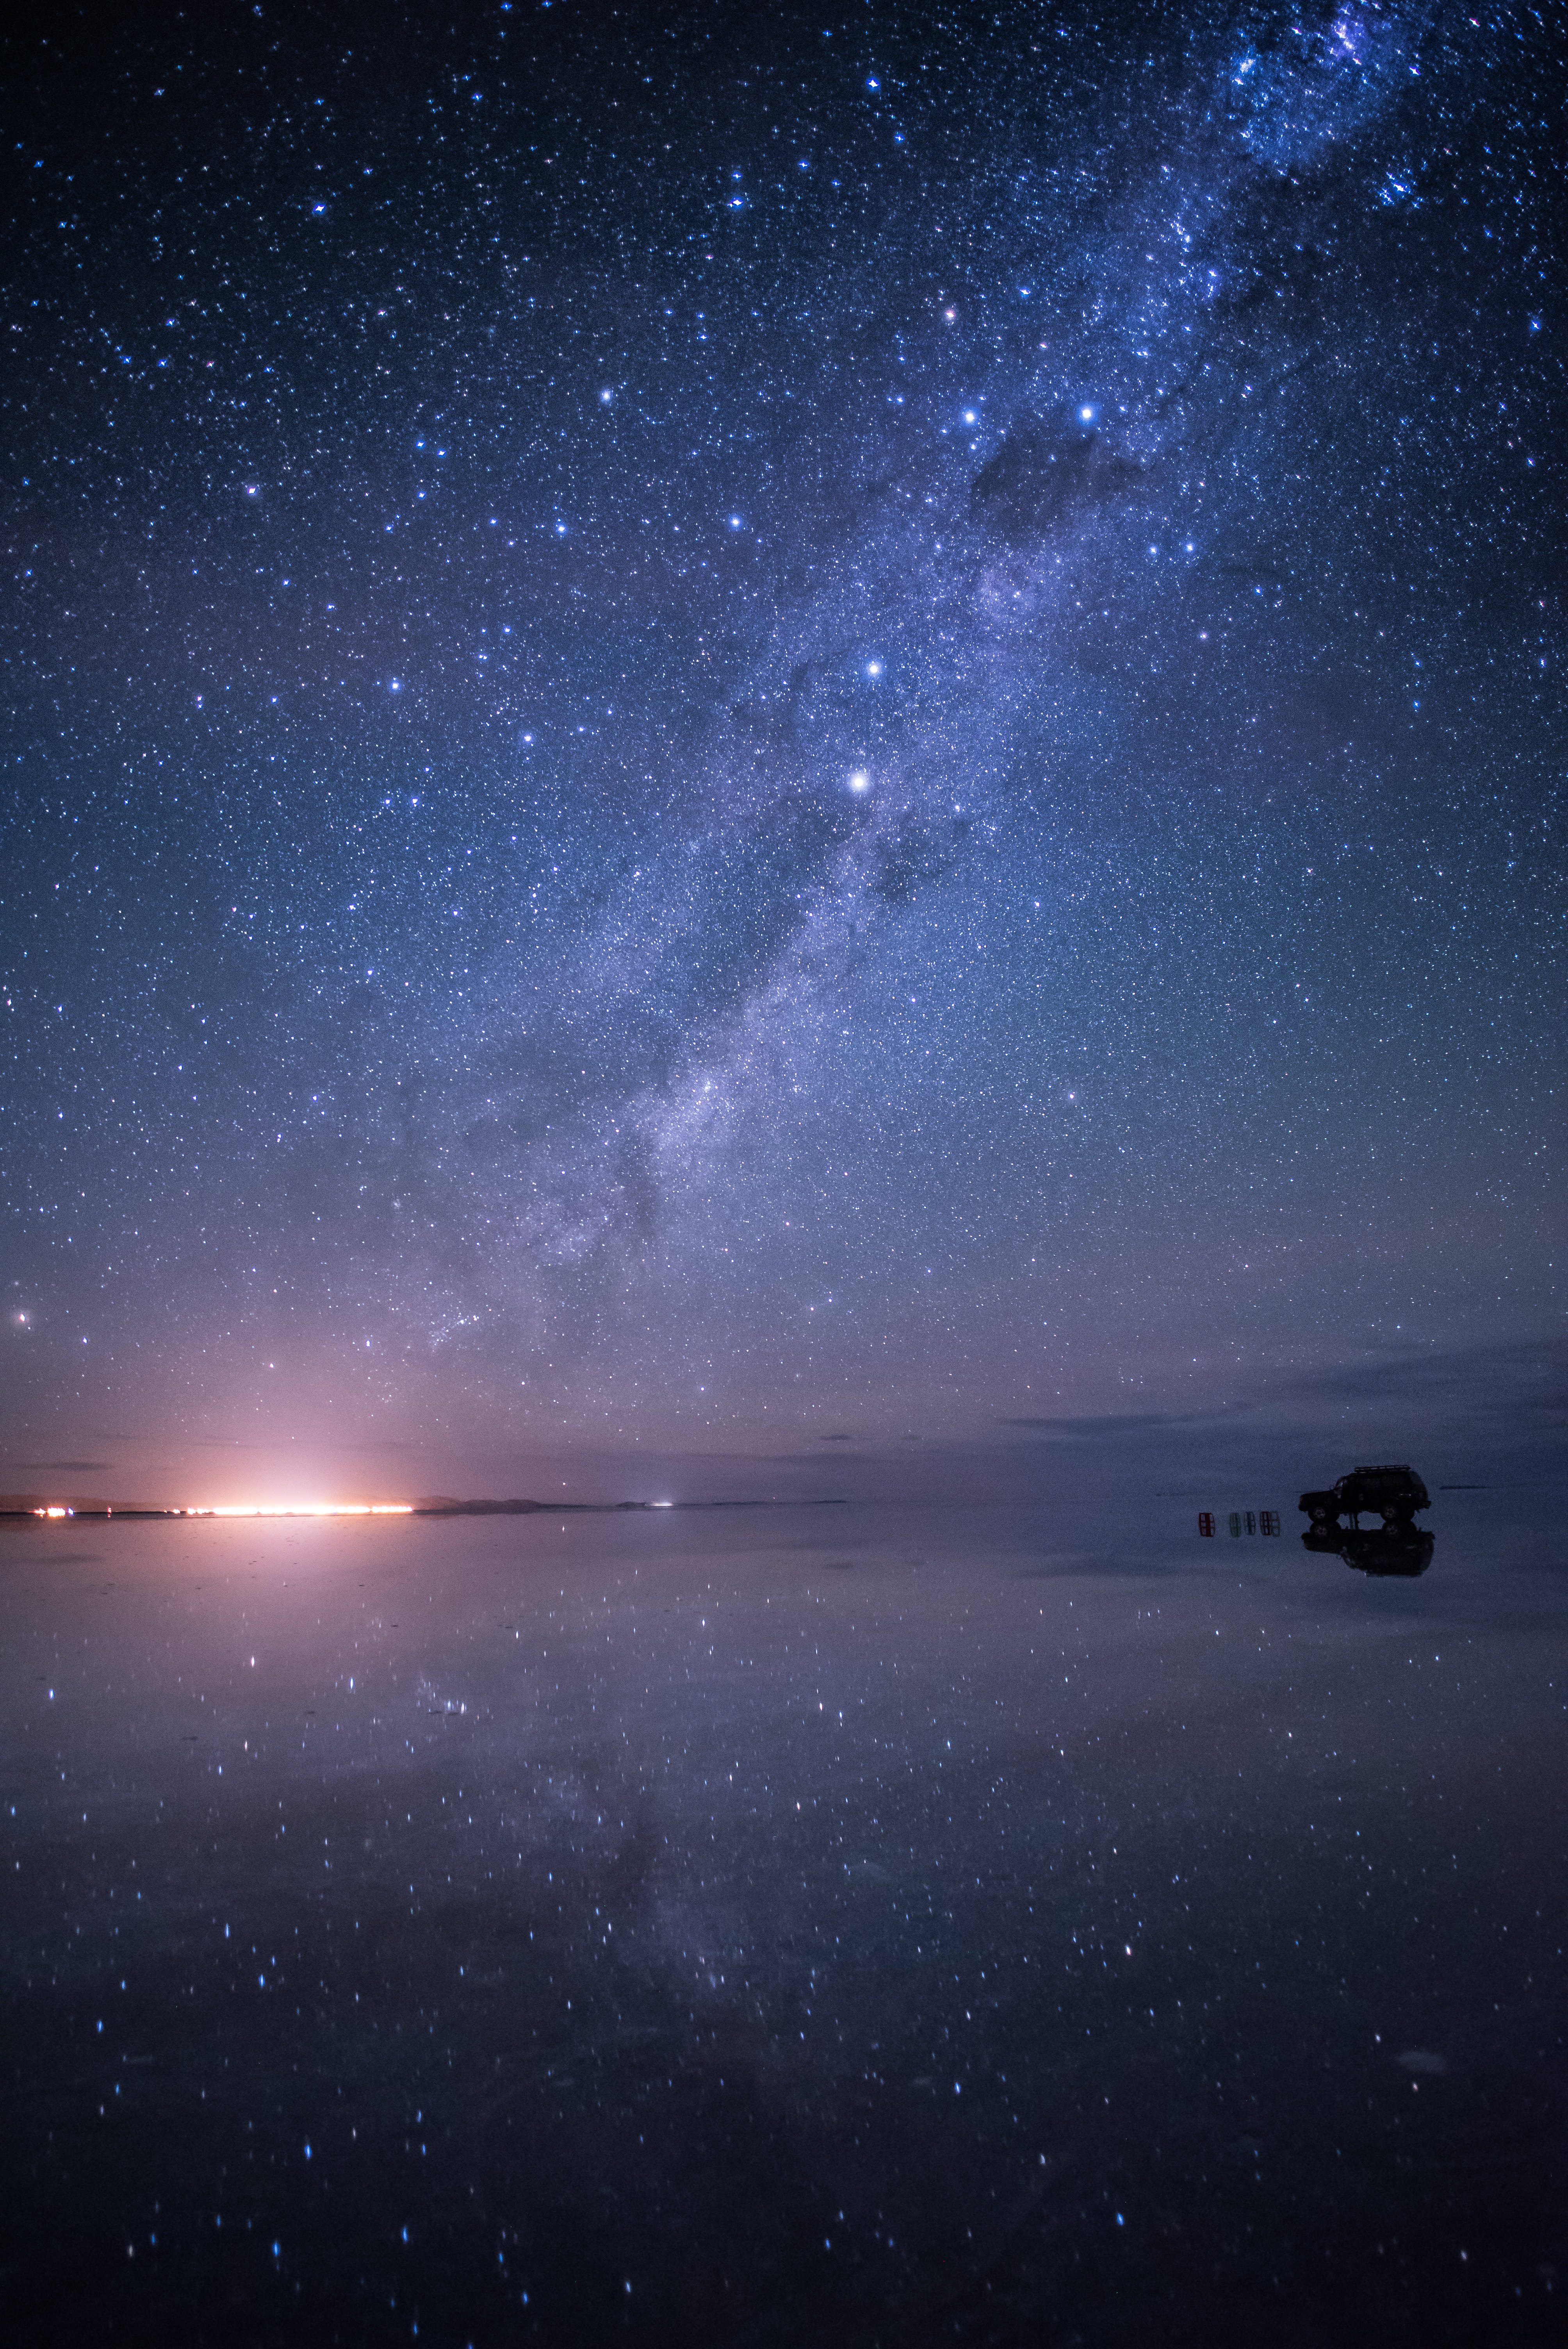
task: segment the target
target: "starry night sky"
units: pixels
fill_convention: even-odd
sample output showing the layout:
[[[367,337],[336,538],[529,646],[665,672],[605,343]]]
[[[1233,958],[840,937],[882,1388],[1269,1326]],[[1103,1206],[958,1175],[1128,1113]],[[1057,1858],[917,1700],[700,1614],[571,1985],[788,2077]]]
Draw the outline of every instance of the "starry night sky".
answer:
[[[1550,17],[1523,7],[647,9],[518,0],[486,9],[235,6],[39,17],[7,41],[5,455],[1,1482],[134,1485],[187,1444],[213,1492],[283,1474],[268,1449],[313,1443],[342,1486],[485,1448],[527,1470],[541,1447],[733,1452],[986,1435],[1084,1416],[1198,1413],[1400,1362],[1508,1361],[1561,1330],[1552,1173],[1561,1152],[1564,307],[1553,227],[1568,79]]]

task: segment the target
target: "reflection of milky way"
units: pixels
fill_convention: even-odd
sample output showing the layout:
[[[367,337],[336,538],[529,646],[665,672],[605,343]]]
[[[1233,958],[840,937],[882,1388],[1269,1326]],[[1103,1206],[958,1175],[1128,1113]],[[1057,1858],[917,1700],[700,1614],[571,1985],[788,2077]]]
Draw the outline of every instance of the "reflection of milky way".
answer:
[[[19,82],[31,233],[12,303],[14,786],[5,885],[13,1311],[29,1310],[27,1378],[88,1404],[160,1392],[273,1415],[307,1397],[389,1425],[431,1400],[576,1433],[956,1421],[1215,1384],[1289,1354],[1517,1336],[1547,1283],[1545,926],[1561,513],[1558,318],[1542,223],[1553,167],[1528,30],[1401,8],[1134,24],[1122,39],[1027,13],[954,33],[894,18],[667,36],[546,22],[413,40],[394,75],[273,16],[224,47],[172,31]]]

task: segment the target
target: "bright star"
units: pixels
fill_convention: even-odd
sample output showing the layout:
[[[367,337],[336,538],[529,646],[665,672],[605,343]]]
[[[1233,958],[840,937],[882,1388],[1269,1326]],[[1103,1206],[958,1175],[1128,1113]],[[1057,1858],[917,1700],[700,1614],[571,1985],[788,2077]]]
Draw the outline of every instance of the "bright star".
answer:
[[[870,777],[868,772],[862,770],[857,770],[851,773],[849,779],[851,790],[857,793],[862,793],[870,788]]]

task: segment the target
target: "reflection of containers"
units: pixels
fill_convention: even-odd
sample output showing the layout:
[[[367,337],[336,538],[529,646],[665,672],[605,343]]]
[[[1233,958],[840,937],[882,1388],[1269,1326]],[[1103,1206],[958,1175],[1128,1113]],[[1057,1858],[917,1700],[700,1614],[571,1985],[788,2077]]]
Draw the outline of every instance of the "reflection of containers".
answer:
[[[1264,1509],[1255,1513],[1250,1510],[1229,1512],[1226,1529],[1233,1537],[1255,1535],[1278,1536],[1282,1529],[1281,1516],[1277,1511]],[[1204,1510],[1198,1514],[1198,1530],[1202,1537],[1213,1537],[1216,1529],[1214,1512]]]

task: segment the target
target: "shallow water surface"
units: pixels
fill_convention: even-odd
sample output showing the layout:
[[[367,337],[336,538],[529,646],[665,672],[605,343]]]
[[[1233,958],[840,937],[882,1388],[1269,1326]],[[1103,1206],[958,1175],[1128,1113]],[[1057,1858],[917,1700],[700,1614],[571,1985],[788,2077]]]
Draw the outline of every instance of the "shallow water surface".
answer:
[[[26,2339],[720,2343],[1541,2341],[1561,2339],[1568,2275],[1563,1936],[1568,1593],[1563,1543],[1510,1494],[1439,1495],[1429,1570],[1380,1580],[1302,1549],[1287,1495],[1284,1538],[1202,1539],[1186,1500],[1062,1508],[805,1507],[377,1523],[77,1524],[0,1533],[6,2120],[0,2154],[7,2302]]]

